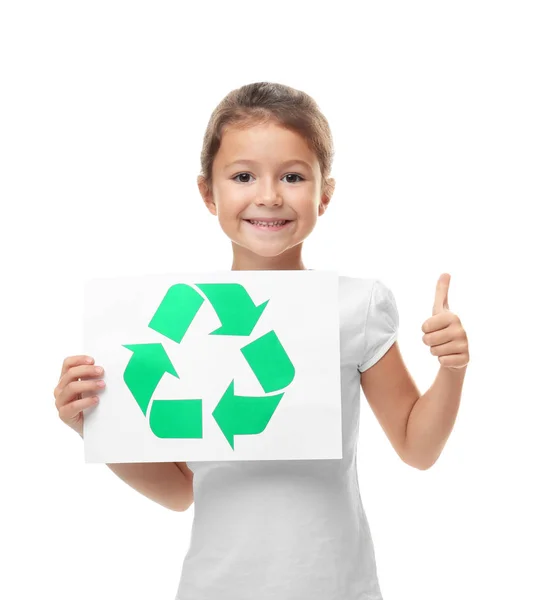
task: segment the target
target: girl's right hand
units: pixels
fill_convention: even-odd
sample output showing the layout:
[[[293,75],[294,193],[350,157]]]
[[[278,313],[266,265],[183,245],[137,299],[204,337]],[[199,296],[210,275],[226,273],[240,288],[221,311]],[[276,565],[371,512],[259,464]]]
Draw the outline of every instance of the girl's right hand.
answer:
[[[66,358],[63,363],[61,374],[58,384],[54,390],[55,404],[60,418],[83,438],[83,410],[96,405],[99,400],[97,393],[102,391],[106,384],[100,379],[89,379],[94,377],[101,378],[103,374],[103,369],[93,365],[94,358],[83,356],[71,356]],[[95,392],[82,400],[81,394],[85,392]],[[101,380],[102,385],[98,385]]]

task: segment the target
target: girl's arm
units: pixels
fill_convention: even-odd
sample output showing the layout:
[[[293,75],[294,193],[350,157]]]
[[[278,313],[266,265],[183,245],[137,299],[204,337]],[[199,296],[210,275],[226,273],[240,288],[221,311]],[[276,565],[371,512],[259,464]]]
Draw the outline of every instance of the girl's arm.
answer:
[[[459,407],[466,368],[454,370],[441,366],[434,382],[427,392],[416,401],[410,413],[407,424],[404,445],[404,453],[411,463],[422,465],[422,468],[428,468],[435,463],[443,450],[455,423]]]
[[[406,453],[406,432],[410,414],[421,393],[404,363],[397,340],[380,360],[361,374],[360,383],[368,403],[394,449],[401,460],[413,467],[423,469],[428,462]]]
[[[426,470],[434,464],[440,455],[453,428],[459,407],[466,367],[454,370],[441,366],[434,382],[425,394],[421,395],[403,360],[396,341],[385,355],[373,366],[361,374],[361,386],[372,410],[398,455],[405,463],[421,470]]]
[[[406,428],[404,453],[412,460],[429,468],[434,464],[440,455],[453,428],[459,408],[466,368],[470,360],[468,339],[460,318],[449,310],[448,293],[451,277],[447,272],[438,278],[432,314],[422,325],[423,341],[430,349],[432,355],[438,357],[440,368],[434,382],[427,392],[418,399],[410,412]]]
[[[106,463],[109,468],[121,479],[131,487],[143,495],[166,508],[179,512],[187,510],[193,502],[193,490],[192,477],[188,477],[179,466],[182,463],[168,462],[159,463]]]
[[[412,466],[422,470],[430,468],[438,459],[453,428],[458,412],[466,369],[469,362],[469,347],[467,335],[458,316],[448,309],[448,292],[451,275],[444,273],[438,279],[432,316],[422,324],[423,341],[430,349],[432,355],[438,357],[440,368],[433,384],[422,396],[404,363],[396,341],[383,357],[361,374],[361,386],[372,409],[388,437],[402,460]]]
[[[106,463],[109,468],[122,480],[141,494],[164,507],[174,511],[181,512],[186,511],[193,502],[193,472],[187,467],[186,463],[177,462],[162,462],[158,463]]]

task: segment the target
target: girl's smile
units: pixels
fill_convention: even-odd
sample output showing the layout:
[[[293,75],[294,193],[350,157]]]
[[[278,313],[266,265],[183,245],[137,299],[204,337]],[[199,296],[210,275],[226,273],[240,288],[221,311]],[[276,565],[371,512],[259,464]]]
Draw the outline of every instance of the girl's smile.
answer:
[[[243,219],[246,223],[250,225],[253,229],[257,231],[274,232],[285,230],[289,228],[294,221],[292,220],[273,219],[269,219],[253,220]]]

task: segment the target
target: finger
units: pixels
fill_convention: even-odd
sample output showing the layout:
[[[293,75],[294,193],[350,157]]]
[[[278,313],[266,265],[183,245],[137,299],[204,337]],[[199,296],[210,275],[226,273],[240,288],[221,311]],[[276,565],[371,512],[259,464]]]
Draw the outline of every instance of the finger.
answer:
[[[61,392],[69,383],[75,380],[81,380],[81,378],[101,377],[103,373],[103,368],[98,365],[86,364],[72,367],[65,373],[61,377],[56,387],[57,393]]]
[[[452,369],[464,369],[468,364],[470,359],[468,353],[463,353],[461,354],[454,354],[441,357],[438,357],[440,364],[445,367]]]
[[[426,320],[423,324],[421,329],[425,333],[429,333],[447,328],[449,326],[453,323],[456,318],[454,314],[449,311],[445,311],[434,315]]]
[[[456,338],[456,334],[454,328],[449,326],[432,332],[433,333],[427,333],[422,336],[422,341],[428,346],[435,346],[449,342]]]
[[[96,405],[99,400],[98,396],[91,396],[78,400],[76,400],[60,407],[58,413],[60,418],[65,422],[74,418],[78,415],[81,411]]]
[[[431,346],[430,350],[432,355],[438,356],[442,356],[460,354],[464,352],[464,346],[460,341],[455,340],[453,341],[438,345]]]
[[[72,379],[62,388],[56,388],[55,392],[56,402],[56,406],[58,409],[76,399],[81,399],[81,394],[90,391],[102,391],[105,386],[105,382],[102,380],[88,379],[86,380]],[[104,385],[98,385],[101,380]]]
[[[63,363],[60,378],[61,379],[70,368],[76,366],[85,364],[85,365],[94,363],[94,358],[86,355],[77,355],[75,356],[70,356],[65,359]]]
[[[451,276],[447,273],[443,273],[439,278],[437,284],[433,308],[432,314],[435,315],[449,309],[448,302],[448,293]]]

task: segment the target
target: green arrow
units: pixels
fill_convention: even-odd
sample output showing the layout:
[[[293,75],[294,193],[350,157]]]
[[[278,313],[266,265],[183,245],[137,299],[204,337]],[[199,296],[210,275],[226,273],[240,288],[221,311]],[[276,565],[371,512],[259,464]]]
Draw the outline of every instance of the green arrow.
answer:
[[[263,432],[277,407],[284,393],[271,396],[260,397],[238,396],[234,395],[234,379],[226,390],[212,414],[231,447],[234,449],[234,435],[251,435]]]
[[[280,342],[275,332],[272,330],[249,344],[240,349],[258,380],[264,391],[267,393],[287,387],[292,381],[295,375],[295,368]]]
[[[212,331],[210,335],[225,335],[246,336],[250,335],[265,308],[269,300],[260,305],[256,306],[245,288],[237,283],[208,283],[196,285],[207,296],[222,324],[220,328]]]
[[[261,397],[239,396],[234,395],[234,383],[232,380],[213,412],[213,416],[230,445],[234,449],[234,435],[258,434],[265,430],[284,393]],[[249,336],[269,301],[256,306],[243,286],[236,283],[207,283],[196,286],[205,294],[221,321],[221,326],[210,334]],[[145,344],[123,345],[133,352],[124,373],[124,380],[145,416],[153,394],[165,371],[179,378],[162,344]],[[266,394],[286,387],[294,380],[295,368],[273,330],[240,349]],[[181,342],[204,301],[202,295],[190,285],[180,283],[170,286],[148,326],[177,343]],[[188,399],[183,400],[156,400],[152,402],[149,418],[151,430],[160,438],[202,438],[202,399]]]
[[[189,399],[183,400],[154,400],[151,407],[149,419],[152,432],[157,436],[161,438],[202,438],[202,399]]]
[[[148,326],[158,332],[177,343],[181,342],[199,309],[204,301],[203,297],[193,288],[186,284],[179,283],[170,287],[160,304]]]
[[[123,376],[125,382],[145,416],[151,398],[164,373],[167,372],[179,378],[163,346],[159,343],[152,343],[150,344],[142,344],[124,345],[122,346],[132,351],[133,355],[131,356]]]

